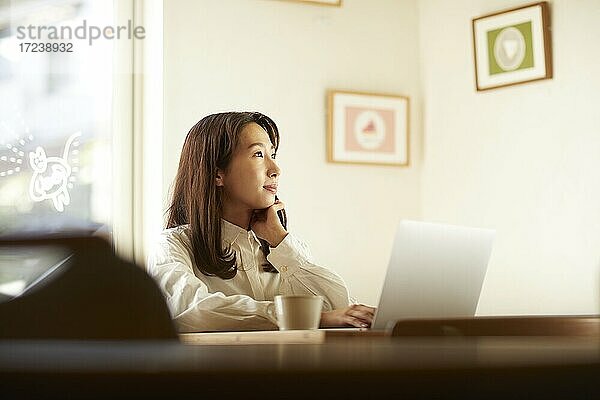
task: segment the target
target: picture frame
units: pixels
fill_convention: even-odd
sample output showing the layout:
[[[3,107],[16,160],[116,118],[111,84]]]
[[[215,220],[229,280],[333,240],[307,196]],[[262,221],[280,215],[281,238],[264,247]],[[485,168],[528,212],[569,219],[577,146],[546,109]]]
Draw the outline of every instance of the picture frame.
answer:
[[[476,85],[477,91],[481,91],[545,79],[551,79],[553,74],[549,11],[548,3],[544,1],[502,11],[474,18],[472,24]]]
[[[409,97],[401,95],[383,94],[363,92],[338,90],[329,90],[327,94],[328,112],[327,145],[327,161],[334,163],[398,166],[404,167],[409,166],[409,114],[410,110]]]

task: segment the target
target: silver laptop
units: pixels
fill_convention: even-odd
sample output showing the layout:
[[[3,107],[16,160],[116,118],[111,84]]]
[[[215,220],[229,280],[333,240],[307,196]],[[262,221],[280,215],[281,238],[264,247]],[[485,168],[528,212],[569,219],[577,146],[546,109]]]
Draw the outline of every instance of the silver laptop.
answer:
[[[404,220],[399,223],[396,234],[387,271],[376,314],[371,329],[377,330],[390,329],[396,320],[411,318],[432,318],[473,317],[475,313],[492,248],[495,231],[491,230]]]

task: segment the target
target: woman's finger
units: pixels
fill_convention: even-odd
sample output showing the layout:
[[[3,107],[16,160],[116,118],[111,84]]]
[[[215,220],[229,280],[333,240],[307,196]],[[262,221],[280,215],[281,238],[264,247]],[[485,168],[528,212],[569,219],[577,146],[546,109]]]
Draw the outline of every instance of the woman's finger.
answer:
[[[276,211],[277,211],[281,210],[285,208],[285,204],[279,201],[275,203],[269,208],[271,208]]]
[[[369,326],[369,324],[356,318],[346,314],[344,318],[344,322],[348,325],[349,325],[360,328],[365,328]]]
[[[349,310],[360,313],[367,314],[374,316],[376,309],[372,307],[357,304],[350,307]]]
[[[373,314],[358,311],[354,310],[349,310],[346,315],[349,315],[353,317],[361,320],[365,322],[371,323],[373,319]]]
[[[375,310],[375,307],[368,306],[360,303],[355,303],[350,306],[353,308],[364,308],[372,310]]]

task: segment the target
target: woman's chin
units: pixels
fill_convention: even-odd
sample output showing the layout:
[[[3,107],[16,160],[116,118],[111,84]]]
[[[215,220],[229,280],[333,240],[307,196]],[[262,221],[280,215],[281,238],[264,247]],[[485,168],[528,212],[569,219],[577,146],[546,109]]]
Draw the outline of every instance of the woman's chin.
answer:
[[[261,207],[259,208],[267,208],[271,206],[275,203],[275,195],[271,195],[267,196],[264,196],[260,203],[261,203]]]

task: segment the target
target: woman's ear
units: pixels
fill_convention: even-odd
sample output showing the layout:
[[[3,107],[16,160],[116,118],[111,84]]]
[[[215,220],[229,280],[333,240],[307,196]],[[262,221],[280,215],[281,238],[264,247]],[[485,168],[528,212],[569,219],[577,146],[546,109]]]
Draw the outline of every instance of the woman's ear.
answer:
[[[224,172],[219,169],[217,169],[217,172],[215,180],[216,184],[217,187],[222,186],[220,187],[224,186]]]

